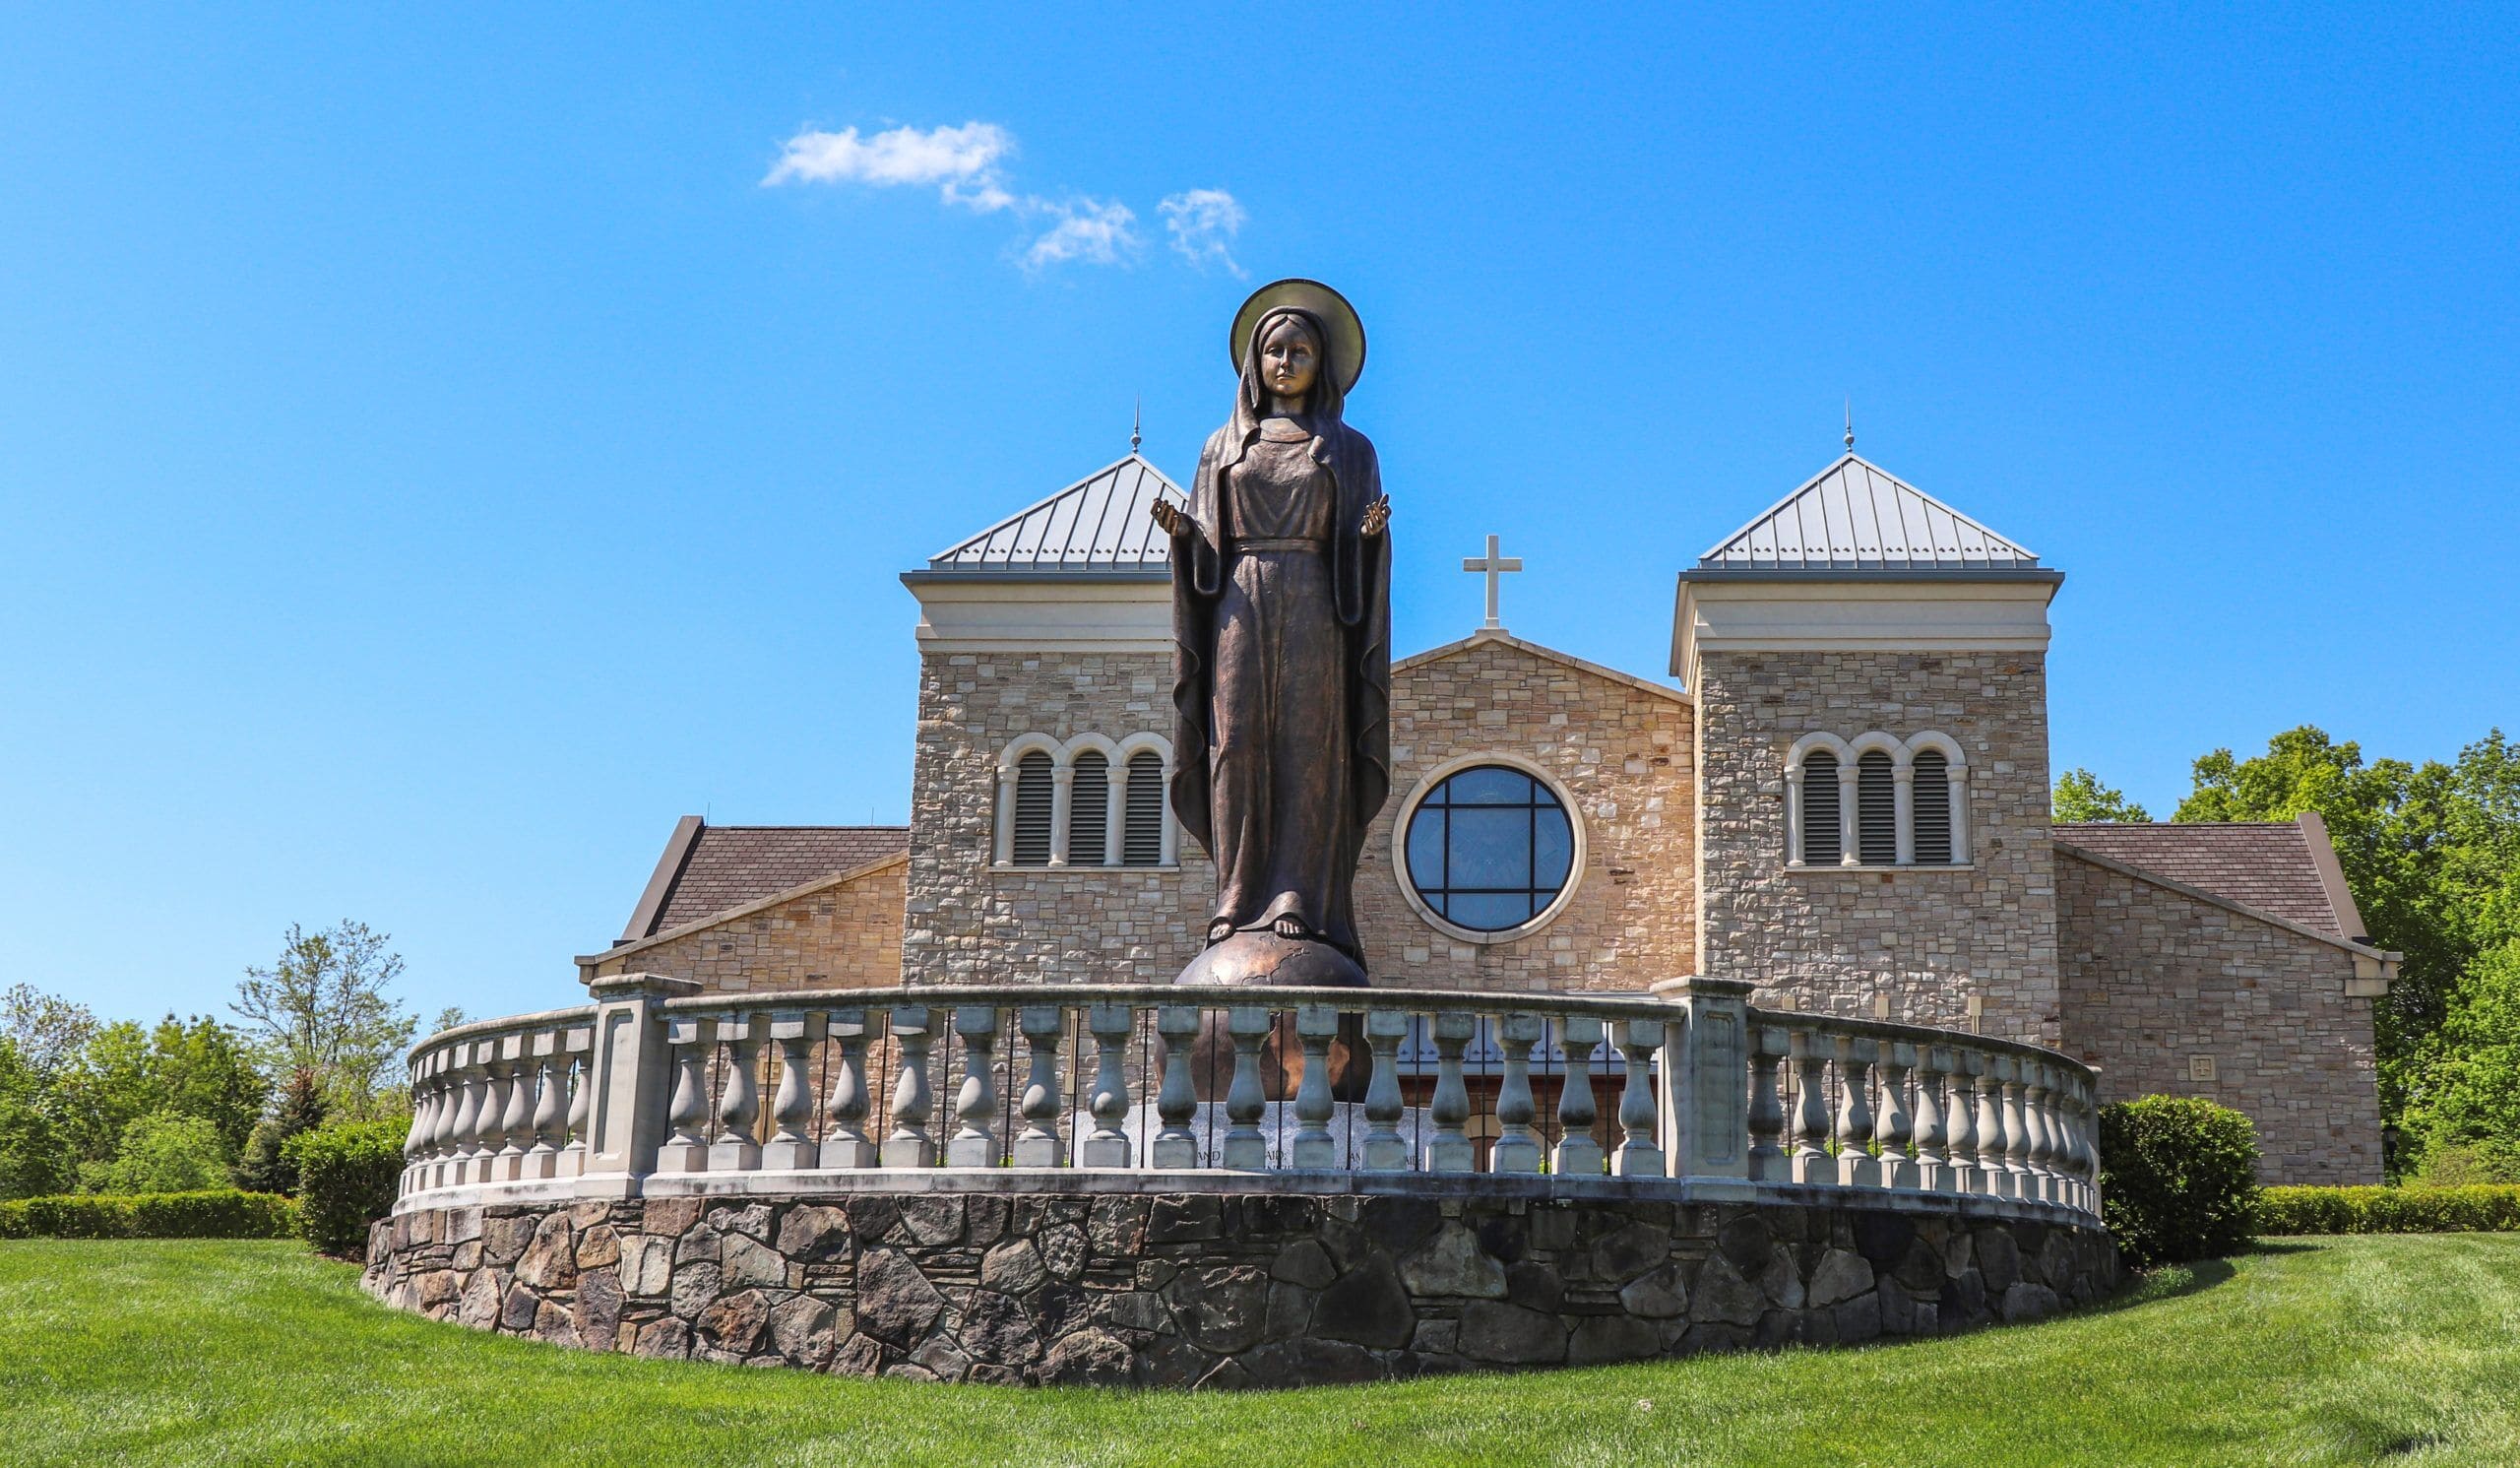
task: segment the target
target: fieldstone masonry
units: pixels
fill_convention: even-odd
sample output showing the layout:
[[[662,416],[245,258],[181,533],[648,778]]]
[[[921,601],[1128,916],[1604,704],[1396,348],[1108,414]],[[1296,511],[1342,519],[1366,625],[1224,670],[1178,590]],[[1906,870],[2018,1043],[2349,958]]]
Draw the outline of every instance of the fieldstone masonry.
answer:
[[[415,1210],[375,1225],[364,1288],[395,1307],[495,1332],[650,1357],[795,1367],[857,1375],[1002,1383],[1266,1387],[1944,1334],[1994,1321],[2033,1320],[2112,1291],[2119,1266],[2105,1234],[2061,1225],[1792,1204],[1733,1205],[1293,1194],[1008,1195],[850,1194],[814,1200],[652,1199]]]
[[[1704,653],[1699,676],[1697,768],[1703,816],[1698,880],[1701,940],[1697,973],[1754,980],[1760,1004],[1838,1014],[1872,1015],[1876,996],[1889,996],[1888,1018],[1941,1027],[1973,1028],[1968,999],[1984,1001],[1978,1031],[2053,1047],[2060,1037],[2056,898],[2051,859],[2044,657],[2033,653],[1886,653],[1835,652]],[[1823,730],[1848,738],[1875,728],[1901,737],[1937,730],[1961,743],[1969,766],[1967,812],[1971,865],[1963,868],[1787,869],[1784,770],[1789,747],[1805,734]]]

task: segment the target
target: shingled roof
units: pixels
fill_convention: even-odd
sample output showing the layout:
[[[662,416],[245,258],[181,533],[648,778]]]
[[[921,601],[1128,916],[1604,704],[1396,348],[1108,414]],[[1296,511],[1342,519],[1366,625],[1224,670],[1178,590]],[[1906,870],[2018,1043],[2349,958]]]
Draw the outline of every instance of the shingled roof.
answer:
[[[910,832],[907,826],[710,826],[699,816],[684,816],[678,824],[619,942],[629,942],[907,852]]]
[[[2293,821],[2215,823],[2056,823],[2054,840],[2069,852],[2084,852],[2339,938],[2366,941],[2360,914],[2345,883],[2323,821],[2313,812]]]
[[[2036,554],[1850,451],[1703,555],[1688,576],[1798,574],[1899,576],[1993,576],[2058,580],[2061,574],[2042,567]]]
[[[1181,488],[1149,462],[1134,452],[931,558],[924,575],[1020,575],[1135,574],[1168,576],[1169,542],[1151,518],[1150,507],[1158,497],[1187,503]]]

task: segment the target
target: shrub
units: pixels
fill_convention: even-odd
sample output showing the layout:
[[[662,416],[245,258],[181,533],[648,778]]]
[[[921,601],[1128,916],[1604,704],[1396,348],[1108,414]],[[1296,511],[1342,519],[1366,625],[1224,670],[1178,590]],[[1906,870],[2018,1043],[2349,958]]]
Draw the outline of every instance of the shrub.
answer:
[[[332,1124],[299,1133],[284,1144],[284,1154],[299,1173],[299,1230],[316,1248],[339,1253],[363,1251],[369,1225],[392,1210],[406,1159],[403,1150],[408,1124],[394,1121],[352,1121]]]
[[[227,1239],[285,1238],[296,1232],[296,1210],[286,1197],[221,1189],[184,1192],[126,1195],[82,1194],[43,1196],[0,1204],[0,1238],[123,1239],[179,1238]]]
[[[2259,1188],[2254,1176],[2259,1155],[2252,1122],[2241,1113],[2202,1099],[2153,1096],[2103,1107],[2100,1116],[2101,1181],[2105,1220],[2122,1253],[2137,1267],[2225,1255],[2250,1244]]]
[[[2409,1182],[2422,1187],[2456,1187],[2501,1183],[2520,1184],[2520,1144],[2499,1137],[2472,1142],[2434,1141],[2425,1149]]]
[[[2379,1233],[2520,1232],[2520,1184],[2438,1187],[2340,1187],[2295,1186],[2264,1189],[2257,1208],[2257,1230],[2266,1235]]]
[[[163,1110],[136,1118],[126,1126],[111,1161],[83,1165],[80,1180],[82,1191],[120,1195],[189,1193],[223,1188],[229,1181],[225,1146],[217,1125],[208,1118]]]

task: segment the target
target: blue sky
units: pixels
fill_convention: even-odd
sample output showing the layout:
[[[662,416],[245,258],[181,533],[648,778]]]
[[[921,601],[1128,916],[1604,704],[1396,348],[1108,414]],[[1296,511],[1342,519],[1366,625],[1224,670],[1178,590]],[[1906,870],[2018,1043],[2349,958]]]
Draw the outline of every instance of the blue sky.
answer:
[[[1629,25],[1526,12],[977,10],[270,9],[0,13],[0,983],[32,982],[118,1015],[213,1007],[288,925],[356,917],[395,934],[414,1005],[500,1013],[567,998],[574,955],[615,934],[675,817],[808,824],[906,818],[915,663],[900,570],[1121,452],[1139,394],[1151,458],[1180,476],[1228,403],[1224,322],[1252,283],[1293,273],[1337,283],[1365,315],[1374,351],[1350,415],[1379,443],[1394,503],[1402,652],[1467,633],[1480,606],[1458,561],[1492,531],[1530,566],[1505,589],[1517,633],[1648,675],[1666,668],[1673,571],[1830,460],[1850,394],[1861,452],[2063,566],[2050,670],[2056,764],[2089,765],[2167,815],[2197,753],[2313,721],[2377,752],[2431,758],[2515,718],[2512,438],[2520,429],[2520,106],[2511,10],[1818,12]]]

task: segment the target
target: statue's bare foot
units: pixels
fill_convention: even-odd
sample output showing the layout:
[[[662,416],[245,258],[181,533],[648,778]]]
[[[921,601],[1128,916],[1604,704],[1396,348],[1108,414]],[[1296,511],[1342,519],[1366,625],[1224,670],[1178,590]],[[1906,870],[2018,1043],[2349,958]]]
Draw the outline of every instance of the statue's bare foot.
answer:
[[[1234,923],[1230,919],[1220,918],[1212,921],[1207,931],[1207,942],[1212,945],[1223,941],[1231,936],[1236,929]]]
[[[1277,918],[1272,925],[1274,932],[1280,937],[1292,940],[1299,940],[1309,936],[1309,930],[1301,919],[1292,915]]]

